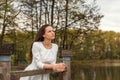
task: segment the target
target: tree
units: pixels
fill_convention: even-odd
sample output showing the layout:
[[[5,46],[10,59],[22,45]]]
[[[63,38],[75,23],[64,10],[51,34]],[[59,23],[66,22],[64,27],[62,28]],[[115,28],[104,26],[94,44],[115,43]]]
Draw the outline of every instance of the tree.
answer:
[[[19,13],[20,12],[16,12],[14,9],[13,4],[14,0],[2,0],[1,2],[0,0],[1,3],[1,7],[0,5],[1,10],[0,14],[1,14],[0,18],[2,22],[0,22],[0,26],[2,27],[0,27],[2,31],[1,30],[0,40],[0,44],[2,44],[4,39],[5,32],[9,31],[10,29],[14,29],[12,28],[18,24],[14,21],[16,17]]]
[[[87,0],[80,0],[82,1],[77,2],[79,1],[74,2],[78,4],[74,5],[74,7],[75,8],[71,9],[71,14],[72,12],[71,16],[73,17],[69,18],[69,24],[66,25],[70,28],[71,27],[72,29],[76,29],[76,34],[71,36],[71,40],[69,43],[66,39],[69,48],[72,48],[73,43],[74,45],[74,40],[79,38],[77,37],[80,35],[84,35],[92,31],[93,31],[97,30],[101,19],[103,16],[100,12],[100,8],[99,7],[96,3],[96,0],[95,0],[92,2],[91,3],[86,1]],[[67,33],[63,35],[68,35]]]

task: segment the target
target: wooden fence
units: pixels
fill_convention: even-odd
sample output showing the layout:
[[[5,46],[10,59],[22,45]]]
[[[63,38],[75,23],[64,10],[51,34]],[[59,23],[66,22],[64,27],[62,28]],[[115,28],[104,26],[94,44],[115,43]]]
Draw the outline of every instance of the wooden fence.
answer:
[[[43,74],[50,73],[54,74],[53,73],[55,74],[56,73],[51,70],[30,70],[28,71],[11,71],[11,80],[19,80],[20,76],[21,77],[29,76]]]

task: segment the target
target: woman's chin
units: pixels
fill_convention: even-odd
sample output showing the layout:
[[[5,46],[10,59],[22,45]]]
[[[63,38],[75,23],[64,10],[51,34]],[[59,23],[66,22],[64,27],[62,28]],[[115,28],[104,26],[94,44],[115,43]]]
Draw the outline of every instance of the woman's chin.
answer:
[[[56,38],[54,37],[52,38],[50,39],[53,40]]]

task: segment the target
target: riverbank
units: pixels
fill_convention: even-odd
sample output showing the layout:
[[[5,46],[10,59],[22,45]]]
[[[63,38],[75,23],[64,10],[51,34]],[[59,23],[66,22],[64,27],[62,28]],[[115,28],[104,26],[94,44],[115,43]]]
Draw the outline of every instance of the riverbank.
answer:
[[[94,63],[92,62],[97,63],[111,63],[118,62],[116,63],[120,62],[120,58],[119,60],[113,60],[107,59],[105,60],[73,60],[73,62],[76,61],[80,61],[78,62],[85,63],[83,62],[87,63],[85,62],[90,63]]]
[[[71,63],[75,65],[80,65],[85,66],[83,65],[96,66],[120,66],[120,60],[83,60],[79,61],[77,60],[73,60]]]

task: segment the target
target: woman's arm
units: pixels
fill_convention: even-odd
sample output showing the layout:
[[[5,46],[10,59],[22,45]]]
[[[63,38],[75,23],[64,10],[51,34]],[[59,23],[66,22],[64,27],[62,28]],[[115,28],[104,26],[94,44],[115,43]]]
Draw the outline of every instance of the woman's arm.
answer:
[[[57,72],[61,72],[65,70],[65,66],[66,67],[64,63],[59,63],[55,64],[44,64],[43,69],[51,69]]]
[[[32,48],[32,56],[33,54],[32,59],[34,59],[34,63],[36,64],[37,68],[42,69],[43,69],[44,65],[45,65],[41,60],[39,51],[39,47],[38,43],[34,42]]]

